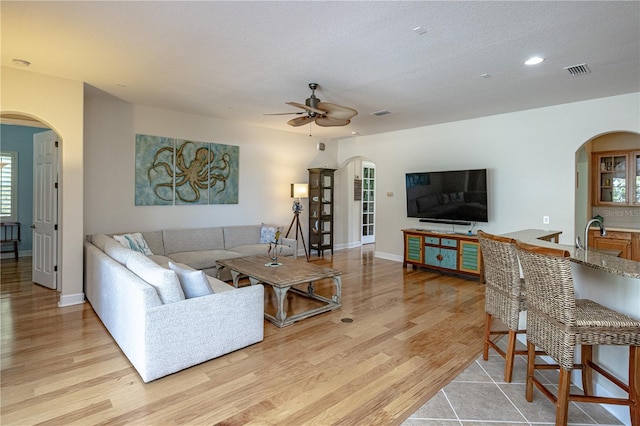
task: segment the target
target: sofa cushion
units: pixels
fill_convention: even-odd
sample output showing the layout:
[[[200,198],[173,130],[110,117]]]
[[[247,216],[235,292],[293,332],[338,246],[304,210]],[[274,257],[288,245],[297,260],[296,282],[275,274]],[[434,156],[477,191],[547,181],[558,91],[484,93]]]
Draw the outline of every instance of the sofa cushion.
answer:
[[[163,235],[162,231],[150,231],[148,232],[141,232],[143,237],[151,251],[156,255],[165,255],[164,248],[163,239]]]
[[[113,238],[125,247],[129,248],[135,251],[140,252],[145,255],[153,255],[153,253],[148,246],[141,233],[137,232],[121,235],[113,235]]]
[[[164,304],[173,303],[185,299],[179,280],[175,272],[171,270],[163,268],[141,253],[135,252],[129,256],[126,263],[126,267],[142,279],[155,288],[161,300]]]
[[[224,282],[219,279],[210,276],[205,274],[211,288],[214,293],[220,293],[228,291],[232,291],[236,288]]]
[[[168,268],[168,263],[172,260],[166,256],[160,255],[155,254],[147,257],[157,264],[165,268]]]
[[[233,251],[239,253],[243,256],[266,255],[268,254],[269,244],[248,244],[239,246],[233,248]]]
[[[126,263],[131,254],[136,253],[130,249],[125,247],[121,244],[110,238],[111,241],[107,241],[105,244],[104,252],[109,256],[121,264],[126,266]]]
[[[115,242],[116,241],[112,238],[104,234],[95,234],[91,236],[91,242],[97,247],[104,252],[106,243],[109,241]]]
[[[189,252],[204,250],[224,250],[224,237],[222,227],[211,227],[209,228],[179,229],[163,230],[163,238],[165,255],[170,255],[174,253]]]
[[[202,271],[193,269],[183,264],[175,264],[172,262],[168,262],[168,268],[176,272],[186,299],[208,295],[213,293],[205,274]]]
[[[243,255],[242,254],[234,251],[226,250],[203,250],[199,251],[194,251],[175,253],[168,256],[172,261],[185,264],[195,269],[201,269],[217,268],[216,260],[219,260],[240,257]]]
[[[245,226],[230,226],[224,227],[224,246],[227,250],[237,246],[258,243],[260,239],[261,225],[249,225]]]
[[[234,252],[240,253],[244,256],[263,255],[267,255],[269,248],[269,244],[252,244],[248,245],[245,245],[232,248]],[[278,245],[278,249],[280,252],[279,256],[292,256],[294,253],[294,249],[286,245]]]

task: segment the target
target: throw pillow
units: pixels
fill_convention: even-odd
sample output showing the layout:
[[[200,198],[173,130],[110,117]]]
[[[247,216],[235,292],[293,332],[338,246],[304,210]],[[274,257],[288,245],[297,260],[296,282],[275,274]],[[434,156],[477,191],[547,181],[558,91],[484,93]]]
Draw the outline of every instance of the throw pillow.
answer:
[[[112,258],[121,264],[125,265],[130,255],[136,252],[128,248],[124,247],[120,244],[112,239],[112,240],[107,242],[104,249],[105,253]]]
[[[214,293],[209,284],[208,280],[205,275],[201,270],[197,270],[191,269],[182,264],[175,264],[172,262],[168,262],[168,267],[175,272],[179,280],[186,299],[187,299],[208,295]]]
[[[148,256],[153,254],[153,253],[148,246],[141,233],[132,233],[120,235],[114,235],[113,238],[125,247],[126,247],[132,250],[140,252]]]
[[[262,225],[260,235],[260,243],[263,244],[267,244],[275,242],[275,235],[277,231],[277,227],[269,225],[263,224]]]
[[[163,304],[173,303],[185,299],[185,297],[176,273],[172,270],[166,269],[160,266],[141,253],[137,252],[131,254],[126,261],[126,267],[139,277],[155,288]]]
[[[100,250],[105,251],[106,244],[109,242],[114,242],[113,239],[104,234],[96,234],[92,236],[91,241],[94,245],[100,249]]]

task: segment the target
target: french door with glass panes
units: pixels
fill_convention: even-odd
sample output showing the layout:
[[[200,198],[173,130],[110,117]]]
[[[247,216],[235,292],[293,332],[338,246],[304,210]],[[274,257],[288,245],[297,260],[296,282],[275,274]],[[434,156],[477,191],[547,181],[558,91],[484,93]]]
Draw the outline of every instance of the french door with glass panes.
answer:
[[[375,242],[375,166],[373,163],[363,162],[362,181],[362,227],[361,240],[362,244],[369,244]]]

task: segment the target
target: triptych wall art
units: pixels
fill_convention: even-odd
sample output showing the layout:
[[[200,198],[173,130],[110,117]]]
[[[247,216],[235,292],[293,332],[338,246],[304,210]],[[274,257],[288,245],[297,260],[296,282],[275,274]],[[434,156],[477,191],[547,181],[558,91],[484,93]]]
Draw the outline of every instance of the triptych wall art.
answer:
[[[238,203],[239,161],[239,146],[214,143],[199,142],[170,138],[136,134],[135,191],[135,206],[160,205],[236,204]]]

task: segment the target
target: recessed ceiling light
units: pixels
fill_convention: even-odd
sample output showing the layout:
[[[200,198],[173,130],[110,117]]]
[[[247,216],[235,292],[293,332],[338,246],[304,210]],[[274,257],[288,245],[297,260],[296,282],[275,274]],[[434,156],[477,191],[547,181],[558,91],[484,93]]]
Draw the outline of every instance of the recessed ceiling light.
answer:
[[[416,27],[412,29],[416,34],[421,35],[425,34],[427,33],[427,29],[423,27],[419,26]]]
[[[544,58],[536,56],[535,56],[526,60],[525,63],[527,65],[535,65],[539,64],[544,61]]]
[[[14,65],[22,67],[28,67],[31,63],[28,61],[21,59],[13,59],[12,62]]]
[[[123,83],[117,83],[116,85],[119,87],[126,88],[127,86],[127,84]]]
[[[484,78],[490,78],[491,76],[489,74],[486,73],[479,75]]]

